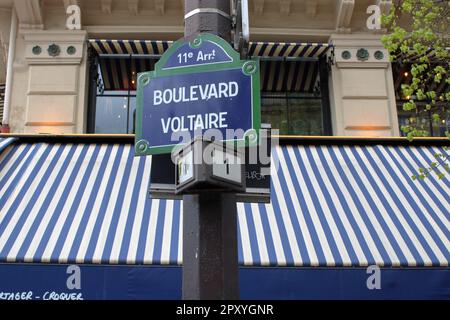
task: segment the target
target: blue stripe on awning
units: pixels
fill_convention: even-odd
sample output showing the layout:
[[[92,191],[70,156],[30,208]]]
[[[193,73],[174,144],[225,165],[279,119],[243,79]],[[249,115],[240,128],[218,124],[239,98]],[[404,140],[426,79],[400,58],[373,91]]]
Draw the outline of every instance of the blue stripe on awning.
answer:
[[[375,264],[382,266],[448,266],[450,259],[449,182],[431,177],[423,181],[413,181],[410,177],[419,166],[425,166],[433,159],[438,147],[394,146],[341,146],[331,145],[301,146],[293,145],[273,148],[273,165],[271,204],[238,204],[239,260],[241,265],[266,266],[364,266]],[[182,264],[182,207],[180,201],[148,199],[148,180],[150,175],[151,157],[135,157],[132,144],[74,144],[16,143],[0,155],[0,262],[94,263],[115,264]]]

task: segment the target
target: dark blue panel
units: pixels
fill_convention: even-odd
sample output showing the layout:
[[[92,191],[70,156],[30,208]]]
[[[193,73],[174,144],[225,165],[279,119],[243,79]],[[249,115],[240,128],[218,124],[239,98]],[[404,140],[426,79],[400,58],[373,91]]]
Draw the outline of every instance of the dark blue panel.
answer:
[[[364,268],[252,268],[240,268],[240,277],[241,299],[406,299],[450,299],[450,268],[423,268],[381,269],[381,290],[368,290],[366,283],[369,276]],[[10,293],[28,295],[35,299],[49,298],[53,291],[57,294],[70,294],[74,297],[80,296],[85,299],[181,299],[182,268],[178,267],[140,266],[116,266],[86,265],[80,266],[81,289],[68,289],[66,283],[69,276],[66,272],[68,265],[20,264],[0,264],[0,299],[8,298]]]
[[[367,274],[365,268],[269,268],[241,268],[240,286],[241,290],[241,299],[255,299],[259,300],[270,299],[367,299],[450,299],[450,268],[406,269],[381,269],[381,289],[368,290],[367,285],[367,280],[372,274]]]
[[[20,264],[0,264],[0,300],[8,298],[8,293],[25,293],[25,296],[32,292],[31,297],[35,299],[45,299],[50,297],[53,292],[60,294],[71,294],[80,295],[84,299],[181,299],[181,268],[177,267],[112,266],[92,265],[86,265],[80,266],[80,277],[81,289],[67,289],[67,279],[72,275],[66,273],[68,265]]]

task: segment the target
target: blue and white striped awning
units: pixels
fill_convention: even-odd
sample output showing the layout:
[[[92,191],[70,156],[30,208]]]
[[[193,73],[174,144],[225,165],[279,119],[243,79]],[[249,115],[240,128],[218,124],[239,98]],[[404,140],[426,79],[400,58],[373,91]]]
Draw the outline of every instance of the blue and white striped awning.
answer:
[[[271,204],[238,204],[239,263],[243,265],[256,266],[364,266],[375,264],[382,266],[448,266],[450,259],[450,215],[449,182],[431,177],[423,181],[413,181],[410,177],[419,166],[425,166],[435,159],[433,154],[444,151],[439,147],[396,146],[376,145],[370,146],[340,145],[287,145],[273,148],[273,163],[279,162],[278,171],[273,165]],[[122,264],[167,264],[178,265],[182,263],[182,207],[180,201],[150,200],[147,193],[152,158],[135,158],[132,143],[70,143],[22,142],[18,140],[0,154],[0,262],[87,263]]]
[[[0,138],[0,153],[6,148],[13,142],[17,139],[13,137],[8,137],[10,138]]]
[[[261,92],[298,92],[311,93],[318,88],[318,59],[326,54],[330,48],[329,44],[315,43],[285,43],[263,42],[251,42],[249,46],[249,56],[261,57]],[[157,57],[161,55],[172,45],[173,41],[123,40],[90,39],[90,44],[99,55],[108,55],[108,59],[104,57],[99,61],[101,74],[105,90],[136,90],[135,82],[135,75],[140,72],[153,70]],[[131,55],[145,55],[137,58],[131,59]],[[146,54],[154,57],[145,58]]]

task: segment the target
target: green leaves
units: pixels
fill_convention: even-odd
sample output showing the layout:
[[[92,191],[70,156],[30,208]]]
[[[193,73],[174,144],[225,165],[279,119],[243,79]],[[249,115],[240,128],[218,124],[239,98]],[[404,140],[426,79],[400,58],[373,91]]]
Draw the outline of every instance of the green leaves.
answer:
[[[403,104],[403,110],[408,111],[416,109],[416,104],[412,100]]]
[[[438,123],[440,121],[440,117],[439,114],[434,113],[432,116],[433,121],[436,123]]]
[[[446,178],[445,174],[447,174],[450,172],[450,168],[448,160],[449,156],[448,154],[435,154],[435,158],[439,159],[441,161],[437,162],[431,162],[429,167],[423,167],[418,169],[419,173],[412,176],[411,177],[413,181],[419,180],[423,180],[433,174],[434,175],[440,180]]]
[[[414,92],[414,90],[412,86],[404,84],[402,84],[401,87],[403,93],[405,97],[411,97]]]
[[[434,78],[434,82],[439,83],[440,83],[443,77],[446,73],[446,69],[442,66],[436,66],[433,71],[434,71],[435,75]]]
[[[411,13],[413,9],[413,5],[412,1],[406,0],[402,3],[402,8],[404,12]]]
[[[432,90],[429,91],[428,90],[426,94],[429,99],[434,100],[436,97],[436,92]]]
[[[450,85],[450,49],[449,31],[450,27],[450,1],[420,0],[403,0],[397,5],[392,7],[389,14],[383,16],[381,20],[384,28],[388,29],[388,33],[382,37],[382,43],[390,53],[390,60],[398,62],[410,68],[405,70],[410,75],[401,86],[404,111],[413,111],[413,115],[401,129],[410,141],[417,137],[429,136],[428,122],[423,123],[423,119],[430,117],[435,126],[440,126],[442,119],[447,120],[449,116],[447,108],[450,101],[450,94],[449,90],[443,92],[443,88],[448,88],[445,84]],[[414,180],[426,178],[432,173],[441,179],[444,174],[448,174],[449,160],[447,155],[439,156],[438,161],[430,162],[429,168],[422,168],[417,175],[412,176]],[[446,136],[450,140],[450,134],[446,131]],[[410,22],[405,24],[405,20]]]
[[[421,101],[426,99],[427,95],[424,93],[422,89],[418,89],[416,93],[417,97],[417,99]],[[431,110],[431,105],[430,108]]]

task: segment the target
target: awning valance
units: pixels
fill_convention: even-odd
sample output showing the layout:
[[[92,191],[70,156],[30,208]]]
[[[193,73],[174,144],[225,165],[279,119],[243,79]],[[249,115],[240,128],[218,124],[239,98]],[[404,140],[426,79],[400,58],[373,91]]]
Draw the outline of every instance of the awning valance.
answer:
[[[372,145],[368,146],[323,144],[319,145],[294,145],[278,146],[273,149],[273,163],[279,163],[278,170],[273,165],[271,199],[271,204],[238,204],[239,261],[241,265],[258,266],[364,266],[375,264],[382,266],[448,266],[450,261],[449,182],[431,177],[423,181],[413,181],[410,177],[419,166],[427,166],[437,152],[444,152],[440,146],[416,146]],[[182,263],[182,206],[180,201],[149,200],[147,187],[151,165],[151,157],[135,157],[132,143],[91,142],[23,142],[19,139],[1,153],[0,162],[0,262],[94,263],[115,264],[167,264],[178,265]]]
[[[308,93],[319,92],[319,67],[317,59],[326,54],[330,45],[318,43],[286,43],[252,42],[249,48],[249,56],[261,57],[260,65],[261,71],[261,92],[295,92]],[[110,59],[99,59],[100,69],[104,90],[136,90],[135,75],[140,72],[153,70],[157,57],[147,59],[143,57],[130,59],[131,55],[148,55],[159,56],[163,54],[173,42],[167,41],[121,40],[89,40],[92,46],[99,55],[109,55]],[[120,56],[125,54],[129,57]]]
[[[330,47],[330,45],[323,43],[286,43],[264,42],[250,42],[248,55],[260,57],[278,57],[301,58],[318,58],[326,54]],[[172,45],[173,41],[139,40],[118,40],[92,39],[88,41],[98,54],[140,54],[161,55]]]
[[[93,40],[88,41],[98,54],[115,54],[113,55],[122,54],[134,54],[161,55],[172,45],[173,41],[165,41],[133,40],[104,40],[97,39]]]
[[[260,60],[261,80],[261,91],[274,93],[279,92],[294,92],[309,93],[320,92],[319,65],[318,61],[284,61]],[[100,75],[103,84],[104,90],[136,90],[136,75],[141,72],[153,70],[157,59],[131,59],[127,58],[111,59],[99,59]]]
[[[285,43],[263,42],[250,42],[248,56],[265,57],[273,57],[296,58],[317,58],[321,57],[327,53],[330,47],[330,45],[323,43]]]
[[[320,94],[319,63],[314,61],[282,61],[260,60],[261,80],[261,91],[265,92],[278,93],[290,92],[291,93],[316,93]]]

